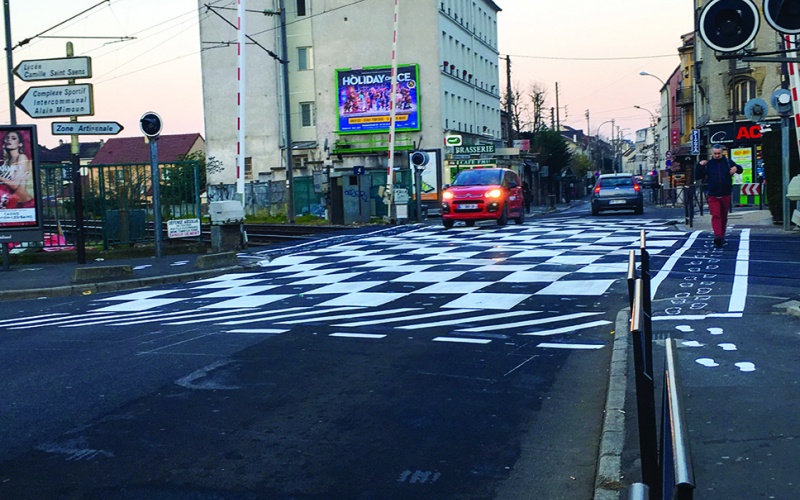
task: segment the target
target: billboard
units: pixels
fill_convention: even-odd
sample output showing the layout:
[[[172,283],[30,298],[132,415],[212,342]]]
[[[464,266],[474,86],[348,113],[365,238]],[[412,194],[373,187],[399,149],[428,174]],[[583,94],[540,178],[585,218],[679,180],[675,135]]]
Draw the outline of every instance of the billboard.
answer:
[[[0,145],[2,145],[2,164],[0,164],[0,243],[28,241],[42,241],[42,223],[40,215],[38,152],[36,129],[35,125],[0,125]]]
[[[389,132],[390,119],[391,66],[342,69],[336,69],[338,115],[339,123],[338,132],[343,133],[368,133]],[[415,131],[420,129],[419,111],[418,78],[418,65],[400,65],[397,70],[396,107],[395,127],[396,131]]]

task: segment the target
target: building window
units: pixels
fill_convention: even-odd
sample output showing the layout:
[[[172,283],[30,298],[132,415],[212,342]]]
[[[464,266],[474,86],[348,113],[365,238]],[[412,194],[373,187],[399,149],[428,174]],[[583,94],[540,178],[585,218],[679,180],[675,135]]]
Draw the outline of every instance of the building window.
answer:
[[[309,70],[313,69],[313,56],[312,47],[298,47],[298,69],[302,71],[303,70]]]
[[[314,109],[313,102],[307,102],[303,103],[300,103],[301,122],[301,126],[306,127],[311,127],[315,126],[315,122]]]
[[[252,163],[252,157],[245,157],[244,160],[244,176],[245,180],[249,181],[253,180]]]
[[[751,79],[741,79],[734,82],[731,93],[731,111],[741,115],[748,100],[756,97],[756,82]]]
[[[297,0],[296,4],[297,6],[297,15],[298,17],[302,16],[306,16],[306,4],[305,0]]]

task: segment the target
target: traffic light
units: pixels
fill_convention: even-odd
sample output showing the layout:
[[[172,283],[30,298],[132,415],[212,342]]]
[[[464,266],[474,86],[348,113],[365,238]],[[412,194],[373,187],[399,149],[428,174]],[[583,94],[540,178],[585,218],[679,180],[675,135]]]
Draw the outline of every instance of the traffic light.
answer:
[[[762,121],[769,111],[766,101],[760,98],[753,98],[748,100],[744,107],[744,115],[750,120],[757,123]]]
[[[424,151],[415,151],[410,154],[410,162],[413,167],[421,170],[425,168],[430,161],[430,157],[428,153]]]
[[[777,31],[786,34],[800,34],[800,0],[763,0],[763,11],[767,23]]]
[[[154,112],[146,112],[140,119],[140,128],[146,137],[155,138],[160,135],[162,128],[162,121],[160,116]]]
[[[699,31],[701,39],[712,49],[719,52],[735,52],[744,48],[754,40],[760,25],[760,14],[757,7],[749,0],[711,0],[701,11],[699,23]]]

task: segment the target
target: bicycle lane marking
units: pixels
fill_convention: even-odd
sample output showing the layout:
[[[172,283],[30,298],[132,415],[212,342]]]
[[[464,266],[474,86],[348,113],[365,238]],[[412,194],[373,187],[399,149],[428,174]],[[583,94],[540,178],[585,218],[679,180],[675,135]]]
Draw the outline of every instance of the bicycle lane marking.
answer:
[[[679,291],[668,298],[670,304],[662,311],[662,315],[656,316],[654,311],[653,321],[682,319],[687,320],[700,320],[711,317],[741,317],[746,303],[749,268],[750,230],[745,228],[741,234],[733,268],[724,273],[725,261],[721,258],[724,252],[707,244],[697,246],[700,230],[692,233],[682,247],[669,257],[663,266],[651,282],[651,295],[654,301],[658,289],[671,274],[683,275],[683,280],[676,280]],[[703,312],[708,308],[713,297],[720,295],[720,287],[730,289],[730,296],[727,306],[727,311],[721,311],[723,305],[719,304],[717,312]],[[726,283],[720,282],[718,278],[732,275],[733,279]],[[686,270],[674,269],[680,261],[685,265]],[[675,288],[670,287],[674,293]]]

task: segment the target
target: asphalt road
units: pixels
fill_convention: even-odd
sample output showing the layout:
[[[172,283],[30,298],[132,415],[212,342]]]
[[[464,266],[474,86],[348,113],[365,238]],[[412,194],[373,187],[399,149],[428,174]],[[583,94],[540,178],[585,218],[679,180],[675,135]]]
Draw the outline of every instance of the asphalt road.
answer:
[[[578,212],[499,228],[491,225],[445,231],[435,226],[387,236],[361,236],[353,241],[283,253],[260,269],[185,284],[96,296],[5,303],[0,318],[0,397],[6,417],[0,432],[0,498],[590,498],[593,493],[615,318],[628,301],[624,278],[628,250],[637,246],[640,229],[645,226],[665,257],[683,246],[687,236],[663,219],[614,215],[592,218]]]

